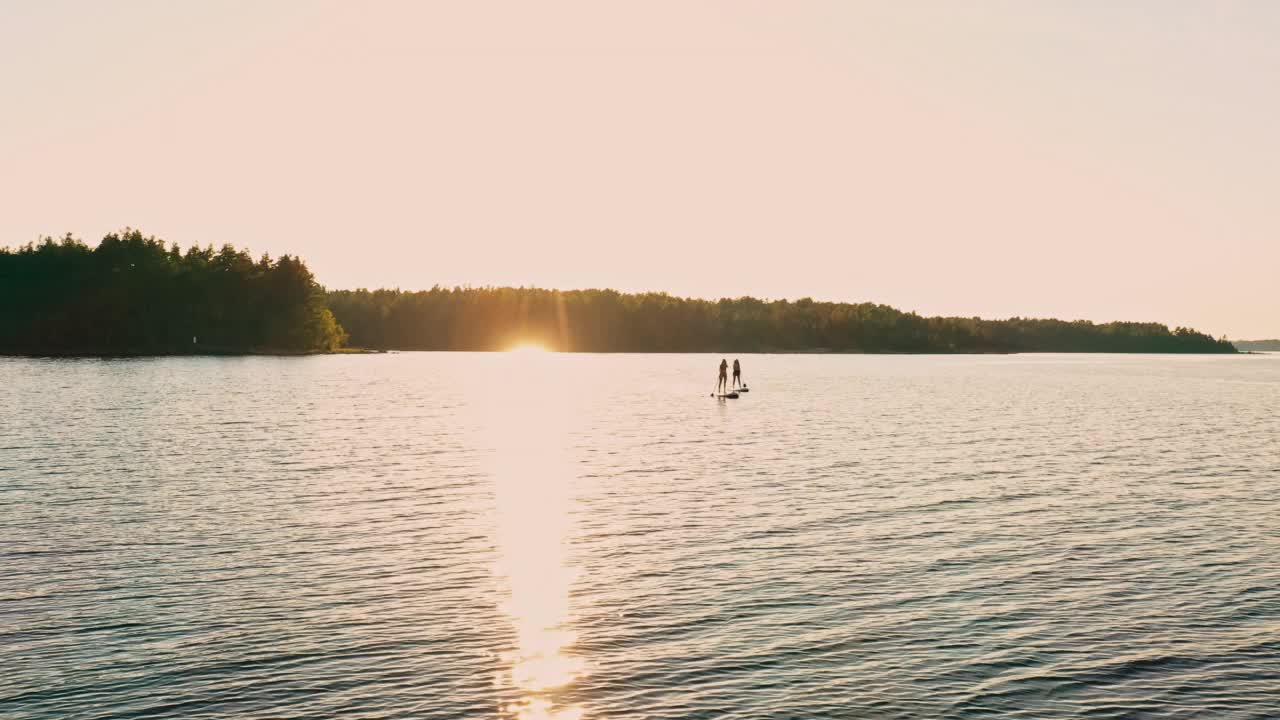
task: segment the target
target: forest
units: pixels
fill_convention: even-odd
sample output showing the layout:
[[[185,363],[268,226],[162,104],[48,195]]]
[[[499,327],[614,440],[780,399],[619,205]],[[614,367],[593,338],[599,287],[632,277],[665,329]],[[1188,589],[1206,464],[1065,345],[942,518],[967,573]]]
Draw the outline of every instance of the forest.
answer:
[[[1069,321],[1015,318],[1004,320],[952,317],[925,317],[880,304],[819,302],[808,299],[766,301],[748,297],[715,301],[680,298],[661,293],[625,294],[610,290],[561,291],[527,288],[435,288],[426,291],[364,290],[328,292],[329,306],[355,346],[412,350],[502,350],[521,343],[535,343],[552,350],[601,352],[825,352],[904,353],[1089,352],[1236,353],[1231,343],[1190,329],[1154,323]]]
[[[246,252],[225,244],[221,249],[191,247],[186,251],[134,230],[106,235],[94,249],[69,235],[59,240],[50,238],[12,250],[0,247],[0,353],[51,355],[126,355],[192,353],[298,353],[331,351],[342,345],[346,337],[326,305],[326,294],[302,261],[286,254],[274,260],[265,255],[256,261]]]
[[[661,293],[626,294],[611,290],[563,291],[507,287],[324,291],[301,259],[289,255],[254,258],[233,246],[180,249],[134,229],[108,235],[93,249],[73,237],[49,238],[11,250],[0,247],[0,354],[125,355],[192,353],[302,353],[334,351],[348,344],[367,349],[494,351],[532,342],[557,351],[616,352],[844,352],[881,353],[1110,352],[1213,353],[1237,351],[1233,344],[1190,329],[1151,323],[928,317],[882,305],[742,298],[710,300],[680,298]]]

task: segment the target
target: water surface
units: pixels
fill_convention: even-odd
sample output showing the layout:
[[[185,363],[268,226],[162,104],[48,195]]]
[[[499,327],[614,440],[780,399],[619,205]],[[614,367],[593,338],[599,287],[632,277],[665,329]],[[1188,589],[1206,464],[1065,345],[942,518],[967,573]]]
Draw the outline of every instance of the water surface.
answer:
[[[374,356],[0,361],[0,718],[185,718],[1276,718],[1280,714],[1280,356],[741,356],[751,393],[731,402],[709,399],[719,355],[401,354]]]

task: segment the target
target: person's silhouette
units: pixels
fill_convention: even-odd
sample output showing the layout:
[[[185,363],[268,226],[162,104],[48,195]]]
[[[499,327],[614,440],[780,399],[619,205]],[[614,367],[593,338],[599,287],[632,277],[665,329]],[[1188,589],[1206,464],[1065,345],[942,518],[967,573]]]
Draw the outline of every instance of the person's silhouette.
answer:
[[[728,378],[727,374],[728,364],[726,360],[722,359],[719,368],[719,375],[717,387],[717,393],[727,393],[728,389]]]
[[[733,370],[733,386],[736,390],[741,384],[741,367],[738,359],[735,359],[732,366]]]

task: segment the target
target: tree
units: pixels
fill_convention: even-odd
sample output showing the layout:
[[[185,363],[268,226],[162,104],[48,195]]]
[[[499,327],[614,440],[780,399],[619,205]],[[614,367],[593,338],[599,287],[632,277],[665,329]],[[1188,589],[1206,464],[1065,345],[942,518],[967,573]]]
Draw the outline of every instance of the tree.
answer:
[[[258,261],[229,244],[219,249],[191,247],[184,255],[176,245],[169,246],[134,229],[108,235],[93,249],[68,235],[56,242],[51,238],[13,250],[0,248],[0,352],[36,354],[133,354],[270,351],[310,352],[337,349],[346,337],[326,304],[326,295],[302,261],[287,255],[274,262],[265,255]]]

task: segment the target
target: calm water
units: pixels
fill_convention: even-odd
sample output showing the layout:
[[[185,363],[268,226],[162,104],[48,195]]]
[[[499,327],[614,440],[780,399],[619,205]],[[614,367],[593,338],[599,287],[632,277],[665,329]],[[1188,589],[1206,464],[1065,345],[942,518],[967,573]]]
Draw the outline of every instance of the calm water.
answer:
[[[0,359],[0,718],[60,718],[1280,718],[1280,356],[1204,357],[1072,356],[957,357],[743,356],[744,374],[754,392],[729,402],[709,398],[719,357],[407,353],[382,356],[61,361]]]

